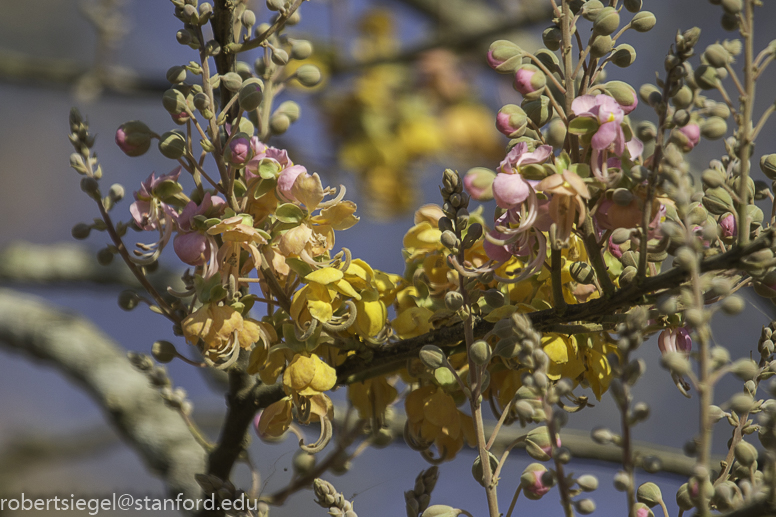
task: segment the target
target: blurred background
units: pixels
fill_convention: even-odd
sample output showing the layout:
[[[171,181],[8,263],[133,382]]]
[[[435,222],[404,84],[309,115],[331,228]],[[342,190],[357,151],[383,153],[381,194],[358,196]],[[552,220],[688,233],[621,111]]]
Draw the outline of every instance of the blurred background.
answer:
[[[356,227],[338,234],[337,247],[346,247],[378,269],[402,274],[401,240],[418,206],[439,201],[438,185],[443,168],[497,167],[508,141],[494,129],[495,112],[504,104],[521,102],[508,76],[500,76],[485,66],[485,54],[491,41],[508,37],[532,52],[541,46],[541,31],[550,24],[546,2],[509,0],[313,0],[301,6],[301,23],[286,30],[290,36],[312,40],[316,51],[310,59],[324,70],[324,85],[311,91],[287,89],[281,98],[300,102],[303,117],[270,145],[288,149],[291,160],[319,173],[327,185],[346,184],[349,198],[357,202],[362,220]],[[159,134],[175,127],[161,104],[166,69],[198,59],[195,52],[176,43],[175,34],[180,27],[169,1],[0,0],[0,221],[0,247],[73,244],[69,229],[98,215],[95,206],[80,192],[78,175],[69,168],[68,113],[76,105],[89,120],[107,184],[122,183],[129,198],[151,171],[166,173],[175,166],[154,150],[139,158],[126,158],[113,143],[115,129],[126,120],[141,119]],[[0,346],[0,495],[104,495],[115,491],[163,496],[164,484],[150,473],[132,449],[121,443],[96,404],[77,386],[31,357]],[[122,288],[92,284],[37,284],[13,279],[13,272],[1,269],[3,286],[41,297],[52,305],[89,319],[128,350],[149,353],[155,339],[178,341],[164,319],[141,308],[129,313],[120,310],[115,299]],[[639,58],[629,69],[608,68],[608,79],[626,80],[635,87],[654,80],[677,30],[699,25],[703,31],[699,48],[734,35],[720,28],[721,9],[703,0],[644,0],[644,8],[655,13],[659,24],[647,35],[630,31],[620,40],[635,46]],[[404,515],[403,491],[412,489],[415,476],[427,465],[418,454],[398,442],[386,449],[366,451],[343,477],[332,480],[363,516]],[[647,374],[635,389],[635,398],[650,403],[652,418],[635,428],[635,439],[680,448],[697,430],[697,399],[684,399],[658,364],[659,351],[653,338],[637,352],[648,362]],[[486,512],[485,498],[469,472],[475,454],[468,450],[440,468],[440,480],[431,502],[463,508],[476,515]],[[714,323],[714,341],[729,348],[734,358],[746,355],[774,314],[770,303],[748,293],[748,310],[736,320],[719,315]],[[223,396],[197,370],[178,361],[168,365],[173,383],[186,389],[195,407],[195,417],[215,423],[224,410]],[[250,450],[268,492],[283,487],[291,477],[291,458],[296,446],[292,437],[279,445],[254,442]],[[622,513],[626,499],[611,487],[615,464],[573,460],[571,472],[599,474],[601,488],[593,494],[601,515]],[[614,404],[606,397],[595,407],[570,416],[569,428],[586,430],[598,425],[620,428]],[[510,460],[501,481],[502,504],[506,504],[529,458],[519,451]],[[321,514],[310,491],[302,491],[270,515]],[[683,479],[673,475],[649,475],[639,470],[638,481],[657,481],[672,514],[677,513],[673,495]],[[561,514],[556,491],[538,502],[520,500],[515,515],[541,511]],[[697,173],[719,153],[720,143],[702,142],[690,158]],[[774,101],[772,72],[761,78],[756,114]],[[761,135],[755,156],[775,151],[772,122]],[[731,430],[721,422],[715,432],[715,453],[723,453]],[[108,242],[105,235],[95,232],[83,245],[95,253]],[[768,2],[757,11],[757,20],[776,20],[776,3]],[[271,16],[262,2],[248,1],[261,23]],[[247,489],[250,481],[247,469],[239,465],[235,481]],[[630,117],[652,120],[651,109],[641,105]],[[769,42],[768,29],[757,31],[756,50]],[[127,200],[114,211],[114,217],[128,219]],[[718,392],[731,394],[738,385],[723,382]],[[487,219],[495,208],[490,202],[484,207]],[[257,54],[238,58],[251,64]],[[215,439],[218,427],[205,427]]]

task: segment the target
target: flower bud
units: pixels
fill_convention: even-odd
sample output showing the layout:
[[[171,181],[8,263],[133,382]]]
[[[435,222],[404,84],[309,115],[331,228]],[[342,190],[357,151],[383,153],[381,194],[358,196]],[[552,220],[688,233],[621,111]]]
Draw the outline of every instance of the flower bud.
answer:
[[[186,68],[182,66],[174,66],[169,68],[166,74],[167,80],[172,84],[176,84],[184,82],[186,78],[187,72]]]
[[[470,352],[469,352],[473,362],[479,366],[483,366],[488,364],[491,358],[491,350],[489,345],[485,341],[481,340],[478,340],[471,344]]]
[[[761,157],[760,162],[760,168],[763,173],[767,177],[772,181],[776,181],[776,154],[769,154]]]
[[[625,44],[620,44],[615,48],[610,60],[614,65],[623,68],[629,67],[636,60],[636,51],[631,45]]]
[[[271,116],[270,121],[270,128],[273,134],[278,135],[285,133],[291,125],[291,121],[289,117],[282,113],[276,113]]]
[[[255,78],[253,78],[243,82],[238,94],[238,97],[241,108],[246,111],[253,111],[259,107],[263,99],[263,92],[264,86],[262,80]]]
[[[167,340],[155,341],[152,347],[152,356],[160,363],[169,363],[178,355],[175,346]]]
[[[527,126],[527,116],[524,110],[515,104],[509,104],[502,107],[499,111],[496,117],[496,127],[500,132],[510,138],[518,138],[524,134]]]
[[[419,353],[419,357],[422,363],[428,368],[432,370],[443,367],[445,364],[445,354],[439,347],[432,345],[424,345]]]
[[[445,294],[444,300],[445,306],[448,310],[455,311],[459,310],[463,305],[464,301],[463,297],[461,293],[457,291],[451,291]]]
[[[294,40],[292,44],[291,49],[290,58],[298,60],[303,60],[308,58],[312,55],[313,51],[313,47],[310,41],[304,40]]]
[[[477,167],[469,170],[464,178],[463,182],[467,190],[474,199],[480,201],[487,201],[493,198],[492,185],[496,176],[495,172],[489,169],[481,167]]]
[[[641,484],[636,492],[638,502],[646,504],[647,506],[651,508],[661,503],[663,499],[660,488],[655,484],[651,482]]]
[[[631,486],[631,480],[627,473],[623,471],[618,471],[614,476],[613,480],[614,488],[619,491],[624,491],[628,490]]]
[[[642,0],[624,0],[624,6],[628,11],[633,13],[637,13],[641,10],[642,6]]]
[[[524,100],[521,106],[528,117],[537,127],[542,127],[550,121],[553,111],[551,107],[549,98],[545,96],[541,96],[539,99],[533,100]]]
[[[592,430],[591,434],[591,438],[597,443],[601,445],[608,445],[614,441],[614,436],[610,430],[606,428],[602,427],[597,427]]]
[[[296,72],[297,79],[302,86],[309,87],[313,87],[319,84],[322,79],[322,75],[320,69],[314,65],[307,64],[299,67]]]
[[[283,66],[287,64],[289,60],[289,55],[284,49],[276,48],[272,51],[271,56],[272,62],[279,66]]]
[[[186,139],[184,133],[178,130],[172,130],[161,135],[158,145],[158,147],[162,155],[168,158],[176,160],[185,154],[186,146],[185,148]]]
[[[735,315],[739,314],[743,311],[745,307],[745,303],[744,299],[738,296],[729,296],[723,300],[722,304],[721,304],[723,312],[729,315]]]
[[[594,512],[596,508],[595,502],[591,499],[587,498],[583,498],[574,502],[574,505],[577,511],[582,515],[586,515],[590,514]]]
[[[663,366],[673,373],[681,376],[685,375],[691,371],[691,366],[684,353],[679,351],[668,351],[661,356],[661,365]]]
[[[174,89],[168,89],[163,95],[162,102],[164,107],[170,114],[175,115],[185,112],[187,107],[186,98],[181,91]]]
[[[75,239],[80,240],[87,239],[92,229],[91,226],[84,223],[78,223],[71,229],[71,234]]]
[[[719,84],[719,77],[716,68],[708,65],[700,65],[694,72],[694,79],[696,84],[702,89],[707,90],[716,89]]]
[[[638,32],[647,32],[653,28],[656,23],[656,18],[654,14],[648,11],[639,11],[633,18],[630,23],[632,28]]]
[[[615,32],[619,26],[620,22],[619,14],[615,8],[611,7],[604,7],[597,15],[593,24],[593,29],[594,33],[600,36],[604,36],[609,35]]]
[[[587,474],[579,477],[576,481],[579,486],[583,491],[588,492],[594,491],[598,488],[599,482],[597,477],[591,474]]]
[[[538,463],[530,463],[524,470],[520,477],[520,484],[526,497],[532,500],[538,500],[549,491],[551,487],[544,483],[544,475],[547,470],[544,466]]]
[[[582,15],[586,20],[593,22],[598,16],[604,8],[603,3],[599,0],[589,0],[584,3]]]
[[[754,446],[744,441],[741,441],[735,446],[734,451],[735,459],[742,465],[747,468],[752,466],[757,460],[758,456],[758,452]]]
[[[490,67],[500,73],[512,73],[521,63],[523,50],[520,47],[510,41],[504,40],[497,40],[491,44],[487,56],[487,61]]]
[[[249,29],[256,23],[256,17],[254,12],[248,9],[246,9],[243,13],[240,19],[243,26]]]
[[[542,36],[543,42],[546,48],[554,52],[555,51],[559,50],[562,39],[562,35],[561,31],[558,27],[553,25],[549,27],[543,31]]]
[[[190,31],[185,29],[177,30],[176,36],[176,40],[182,45],[189,45],[192,41],[192,35]]]
[[[114,252],[108,248],[104,248],[99,250],[97,254],[97,260],[100,265],[104,266],[108,266],[113,260],[114,256]]]
[[[632,515],[639,517],[655,517],[653,511],[643,503],[636,503],[633,508]]]
[[[429,507],[422,513],[421,517],[455,517],[462,514],[461,510],[449,506],[443,505],[434,505]]]
[[[520,93],[526,98],[535,99],[540,96],[546,85],[546,76],[539,68],[533,65],[528,64],[520,66],[516,71],[513,84],[514,89]]]
[[[723,68],[732,61],[732,57],[729,51],[718,42],[707,47],[703,55],[703,56],[708,64],[715,68]]]
[[[140,301],[140,297],[134,292],[130,290],[125,290],[120,293],[118,297],[118,303],[121,308],[126,311],[130,311],[134,309],[138,305]]]
[[[719,117],[711,116],[700,124],[700,132],[703,137],[710,140],[714,140],[724,137],[728,130],[728,127],[726,121]]]
[[[151,139],[153,134],[146,124],[140,121],[134,120],[122,124],[118,129],[115,136],[115,142],[122,151],[129,156],[134,157],[145,154],[150,147]]]
[[[747,393],[738,393],[731,398],[729,402],[730,408],[738,414],[742,415],[749,412],[754,407],[754,403],[753,399],[751,395]]]
[[[747,358],[736,360],[730,367],[730,372],[742,381],[746,381],[754,378],[759,372],[759,368],[756,362]]]
[[[235,72],[229,72],[221,76],[221,84],[228,90],[232,92],[238,92],[242,86],[243,80],[239,74]]]
[[[595,58],[600,58],[606,55],[613,50],[613,41],[611,37],[607,35],[605,36],[599,35],[592,41],[590,49],[590,55]]]
[[[724,10],[727,14],[735,15],[741,12],[743,8],[743,0],[722,0],[721,5]]]
[[[484,474],[483,467],[481,461],[481,457],[477,456],[473,464],[471,472],[476,481],[485,487],[484,480]],[[489,463],[490,471],[494,472],[497,467],[499,462],[498,458],[494,455],[488,451]]]

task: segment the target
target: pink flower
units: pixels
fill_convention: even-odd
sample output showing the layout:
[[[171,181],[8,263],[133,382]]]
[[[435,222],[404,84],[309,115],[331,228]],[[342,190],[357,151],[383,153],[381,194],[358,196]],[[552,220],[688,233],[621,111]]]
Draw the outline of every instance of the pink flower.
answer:
[[[625,150],[625,136],[621,126],[624,115],[623,109],[612,97],[603,94],[595,95],[586,95],[578,97],[572,102],[572,111],[578,117],[589,117],[594,119],[600,124],[591,141],[592,148],[596,150],[604,150],[614,143],[616,155],[622,155]]]
[[[475,200],[482,201],[487,201],[493,198],[492,187],[493,182],[496,176],[493,171],[482,167],[478,167],[469,170],[463,179],[465,188]]]
[[[289,158],[286,150],[278,149],[273,147],[269,147],[261,142],[256,136],[250,138],[250,148],[252,152],[252,156],[246,164],[245,172],[247,181],[255,178],[259,173],[259,168],[262,163],[266,161],[272,161],[278,172],[293,165]]]
[[[528,152],[528,146],[526,142],[519,142],[512,148],[500,165],[498,169],[499,173],[512,174],[516,173],[521,165],[534,164],[542,163],[551,155],[553,150],[551,146],[547,145],[541,145],[532,152]]]
[[[613,243],[612,239],[610,236],[608,243],[608,251],[609,251],[611,255],[618,259],[622,258],[623,254],[623,251],[619,245]]]
[[[736,219],[734,214],[729,213],[719,220],[720,227],[722,231],[722,236],[725,238],[731,238],[737,235],[737,224]]]
[[[209,271],[216,267],[215,255],[217,246],[212,237],[205,235],[204,230],[196,231],[193,225],[196,216],[203,216],[210,218],[220,216],[226,206],[226,201],[218,196],[213,196],[210,192],[206,192],[202,202],[198,205],[192,201],[188,203],[181,213],[178,219],[179,234],[173,239],[173,247],[176,254],[184,263],[194,266],[202,265],[211,260],[211,267],[204,276],[208,279],[214,271]]]
[[[687,356],[688,356],[692,347],[692,342],[689,334],[686,328],[682,327],[678,327],[674,329],[666,329],[661,332],[658,339],[658,345],[661,352],[663,354],[670,352],[680,352]]]
[[[153,134],[146,124],[140,121],[130,121],[118,127],[115,137],[115,141],[117,145],[123,152],[129,156],[134,157],[142,155],[150,148],[151,139]]]
[[[292,191],[293,186],[298,177],[303,174],[307,176],[307,171],[305,167],[300,165],[294,165],[283,170],[278,177],[277,186],[277,190],[281,197],[293,202],[298,202]]]
[[[135,202],[130,205],[130,212],[137,226],[146,231],[157,229],[162,222],[167,218],[173,223],[177,220],[178,214],[168,205],[160,200],[156,195],[154,191],[162,182],[167,181],[177,182],[179,176],[181,172],[181,166],[166,174],[157,178],[154,172],[142,183],[140,189],[134,193]]]
[[[492,185],[493,195],[498,206],[505,209],[510,209],[520,205],[528,198],[532,187],[527,182],[520,174],[509,174],[499,173],[494,180]]]
[[[226,205],[226,201],[222,198],[218,196],[213,196],[210,192],[206,192],[202,201],[198,206],[194,201],[190,201],[179,215],[178,224],[181,231],[188,232],[192,231],[192,224],[195,216],[203,215],[209,218],[220,216]]]
[[[187,233],[178,233],[173,240],[173,247],[176,254],[183,262],[192,266],[197,266],[206,263],[210,255],[210,249],[207,235],[197,232],[189,232]]]

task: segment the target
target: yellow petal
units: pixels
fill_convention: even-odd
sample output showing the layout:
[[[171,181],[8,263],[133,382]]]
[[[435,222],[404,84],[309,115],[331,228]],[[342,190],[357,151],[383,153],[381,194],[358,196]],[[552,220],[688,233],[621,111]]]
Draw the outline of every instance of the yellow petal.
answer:
[[[387,313],[385,306],[380,300],[366,302],[364,301],[356,302],[357,308],[357,315],[355,324],[357,332],[364,337],[371,337],[377,335],[382,329],[386,321]]]
[[[334,230],[339,231],[348,229],[355,225],[360,219],[354,215],[357,207],[355,203],[351,201],[343,201],[320,211],[320,216],[313,218],[314,222],[327,223],[332,226]]]
[[[294,196],[306,206],[309,212],[312,212],[320,203],[323,200],[324,192],[320,178],[316,172],[311,176],[304,174],[300,174],[295,181],[291,191]]]
[[[336,383],[336,370],[321,360],[316,354],[312,356],[316,363],[316,369],[315,374],[310,384],[311,388],[319,392],[323,392],[332,389]]]
[[[286,256],[299,255],[307,244],[312,236],[312,230],[304,224],[298,226],[289,230],[282,236],[278,245],[280,253]]]
[[[284,386],[293,391],[300,391],[304,389],[308,386],[315,376],[319,364],[313,358],[300,355],[296,355],[288,366],[283,376],[283,382]]]
[[[335,289],[346,296],[352,297],[357,300],[361,300],[361,296],[346,279],[341,279],[335,284]]]
[[[333,309],[331,304],[324,301],[314,300],[308,300],[307,305],[309,311],[312,316],[318,320],[322,322],[327,322],[332,319],[333,313]]]
[[[313,282],[323,285],[325,285],[336,282],[342,279],[344,275],[341,270],[331,267],[325,267],[307,274],[304,280],[308,283]]]
[[[429,308],[411,307],[401,312],[395,319],[391,321],[391,325],[394,330],[401,338],[406,339],[420,335],[430,331],[433,327],[429,320],[433,313]]]
[[[259,436],[263,438],[273,438],[281,436],[288,428],[292,420],[292,403],[290,397],[286,397],[268,406],[263,412],[259,420],[258,429]]]

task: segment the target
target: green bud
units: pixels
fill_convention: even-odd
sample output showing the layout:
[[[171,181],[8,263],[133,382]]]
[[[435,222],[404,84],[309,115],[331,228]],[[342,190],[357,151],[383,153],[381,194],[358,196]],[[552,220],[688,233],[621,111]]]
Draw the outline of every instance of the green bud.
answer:
[[[561,31],[558,27],[553,25],[547,28],[543,31],[542,36],[543,42],[546,48],[552,51],[556,51],[559,50],[562,40],[562,35]]]
[[[445,364],[445,354],[439,347],[432,345],[425,345],[419,353],[419,357],[422,363],[428,368],[432,370],[435,370],[444,366]]]
[[[523,50],[518,46],[512,42],[507,40],[497,40],[491,44],[487,55],[488,63],[493,69],[500,73],[505,74],[513,73],[517,67],[522,64],[522,58]]]
[[[570,268],[570,274],[575,281],[581,284],[589,285],[595,282],[595,273],[592,267],[585,262],[579,262],[579,261],[572,264]]]
[[[615,66],[622,68],[629,67],[636,60],[636,51],[631,45],[625,44],[620,44],[615,48],[610,60]],[[636,0],[640,2],[642,0]]]
[[[605,36],[599,35],[592,41],[590,51],[590,55],[595,58],[600,58],[606,55],[613,50],[613,41],[611,37],[607,35]]]
[[[574,502],[574,505],[577,511],[582,515],[588,515],[594,512],[596,508],[595,502],[591,499],[587,498],[583,498]]]
[[[273,134],[277,135],[282,134],[286,132],[290,126],[291,122],[290,118],[286,115],[281,113],[276,113],[271,116],[270,121],[270,128]]]
[[[243,13],[240,19],[243,26],[249,29],[256,23],[256,17],[253,11],[246,9]]]
[[[542,127],[550,121],[553,112],[549,98],[545,96],[541,96],[538,100],[524,100],[521,106],[529,119],[538,127]]]
[[[721,186],[726,182],[726,177],[724,173],[716,169],[710,169],[703,170],[702,176],[702,180],[705,185],[711,188],[716,188]]]
[[[181,83],[186,80],[187,71],[185,67],[181,66],[174,66],[169,68],[166,74],[166,79],[172,84],[176,84]]]
[[[724,137],[728,131],[728,127],[726,121],[719,117],[711,116],[700,124],[701,135],[705,138],[711,140],[715,140]]]
[[[719,84],[719,78],[717,70],[713,66],[707,65],[700,65],[694,72],[694,79],[696,84],[702,89],[707,90],[716,89]]]
[[[637,491],[637,500],[651,508],[661,503],[662,499],[662,494],[658,486],[651,482],[641,484]]]
[[[496,119],[496,123],[498,130],[510,138],[518,138],[524,135],[527,125],[528,118],[524,110],[519,106],[512,104],[507,104],[500,109]]]
[[[752,466],[757,460],[758,456],[758,452],[754,446],[744,441],[741,441],[735,446],[734,451],[735,459],[742,465],[747,468]]]
[[[742,312],[745,307],[745,303],[744,299],[738,296],[729,296],[722,301],[721,307],[724,312],[729,315],[736,315]]]
[[[772,181],[776,181],[776,154],[769,154],[761,157],[760,162],[760,168],[763,173],[767,177]]]
[[[455,517],[462,514],[462,511],[449,506],[443,505],[434,505],[429,507],[422,513],[421,517]]]
[[[473,362],[480,366],[484,366],[488,364],[491,358],[491,348],[484,340],[478,340],[471,344],[470,352],[469,352]]]
[[[591,434],[591,438],[597,443],[601,445],[606,445],[610,444],[614,441],[615,437],[612,432],[608,429],[603,427],[597,427],[592,430]]]
[[[618,471],[614,476],[613,481],[614,488],[619,491],[624,491],[628,490],[631,486],[632,482],[630,476],[626,472],[622,471]]]
[[[479,483],[484,487],[484,474],[483,467],[481,461],[481,457],[477,456],[473,464],[472,469],[472,474],[475,480]],[[499,462],[498,458],[494,455],[488,451],[489,463],[491,472],[494,472],[497,467]]]
[[[253,78],[243,82],[239,90],[238,97],[241,109],[248,111],[252,111],[258,108],[261,104],[263,97],[264,83],[259,79]]]
[[[463,296],[460,292],[456,291],[451,291],[446,294],[444,298],[445,306],[448,310],[455,311],[459,310],[463,306],[464,302]]]
[[[735,15],[741,12],[743,8],[743,0],[722,0],[721,5],[724,10],[727,14]]]
[[[675,107],[679,109],[683,109],[688,107],[692,104],[694,96],[692,89],[685,85],[683,85],[672,98],[672,101]]]
[[[193,37],[190,31],[186,29],[182,29],[177,31],[176,36],[176,40],[182,45],[189,45],[192,41]]]
[[[221,84],[228,90],[232,92],[237,92],[242,87],[243,80],[241,76],[235,72],[229,72],[221,76]]]
[[[287,64],[289,60],[289,54],[284,50],[279,48],[275,48],[271,54],[271,59],[276,65],[283,66]]]
[[[711,213],[715,215],[722,215],[733,210],[733,202],[731,196],[724,187],[708,188],[702,200],[704,207]]]
[[[642,6],[642,0],[624,0],[624,6],[628,11],[633,13],[637,13],[641,10]]]
[[[120,293],[118,297],[118,303],[121,308],[126,311],[131,311],[138,305],[140,301],[140,297],[134,292],[130,290],[125,290]]]
[[[675,351],[671,351],[664,354],[661,358],[661,365],[673,373],[681,376],[685,375],[691,371],[691,365],[683,353]]]
[[[730,372],[742,381],[746,381],[754,378],[759,372],[759,368],[756,362],[747,358],[740,359],[731,364],[730,368]]]
[[[631,21],[631,27],[638,32],[647,32],[655,26],[656,22],[656,18],[654,14],[648,11],[641,11],[636,14]]]
[[[641,86],[639,90],[639,95],[644,102],[651,106],[655,106],[662,101],[662,95],[659,89],[655,85],[647,83]]]
[[[182,157],[186,149],[186,138],[183,132],[178,130],[172,130],[161,135],[158,145],[158,147],[162,155],[170,159],[176,160],[181,157]]]
[[[722,45],[718,43],[716,43],[707,47],[703,55],[707,63],[713,67],[718,68],[723,68],[732,61],[732,57],[729,51]]]
[[[579,476],[579,478],[576,481],[579,486],[583,491],[588,492],[595,491],[598,487],[599,483],[597,477],[590,474]]]
[[[285,101],[280,104],[275,112],[277,114],[282,114],[288,117],[292,123],[298,120],[300,116],[300,108],[299,104],[293,101]]]
[[[71,233],[74,238],[78,240],[82,240],[88,238],[92,228],[91,226],[84,223],[78,223],[72,228]]]
[[[313,87],[319,84],[322,79],[322,75],[320,69],[314,65],[307,64],[299,67],[296,72],[297,79],[302,86],[309,87]]]
[[[731,398],[729,402],[730,408],[738,414],[742,415],[749,412],[753,409],[754,405],[754,401],[751,395],[747,393],[738,393]]]
[[[109,265],[113,260],[114,256],[114,252],[108,248],[104,248],[97,252],[97,259],[99,264],[105,266]]]
[[[596,35],[609,35],[613,33],[618,29],[620,22],[619,14],[615,8],[611,7],[604,7],[597,15],[593,24],[593,30]]]
[[[545,138],[548,144],[556,148],[562,148],[566,138],[566,126],[562,119],[558,118],[553,118],[545,131]]]
[[[293,454],[292,465],[294,473],[300,476],[304,476],[312,472],[316,464],[316,458],[314,454],[312,454],[300,449]]]
[[[175,115],[185,112],[187,107],[186,98],[182,92],[176,89],[168,89],[163,95],[162,103],[164,107],[170,114]]]
[[[159,363],[170,363],[177,355],[177,351],[174,345],[168,341],[161,340],[154,342],[152,349],[152,355]]]
[[[641,517],[655,517],[654,512],[650,509],[643,503],[636,503],[633,508],[632,515],[637,515]]]
[[[80,185],[81,190],[91,197],[97,200],[100,198],[99,183],[95,178],[86,176],[88,177],[81,178]]]
[[[638,123],[636,127],[636,136],[645,143],[653,141],[656,137],[656,132],[657,130],[655,124],[649,121],[643,121]],[[643,178],[646,179],[646,176]]]
[[[711,116],[718,117],[723,119],[727,119],[730,115],[730,109],[726,103],[721,102],[717,102],[712,105],[709,109],[709,113]]]
[[[604,8],[603,3],[599,0],[588,0],[584,5],[582,15],[585,19],[589,21],[594,22],[595,20]]]
[[[676,495],[676,501],[679,508],[684,511],[688,511],[694,507],[694,505],[689,495],[688,484],[684,483],[685,484],[681,485]]]
[[[547,468],[539,463],[530,463],[524,470],[520,477],[520,485],[525,489],[535,486],[537,473],[543,479],[543,474],[547,472]],[[542,497],[529,490],[524,490],[524,494],[530,499],[537,500]]]
[[[305,40],[295,40],[292,44],[291,49],[290,58],[298,60],[303,60],[308,58],[312,55],[313,51],[313,46],[309,41]]]

